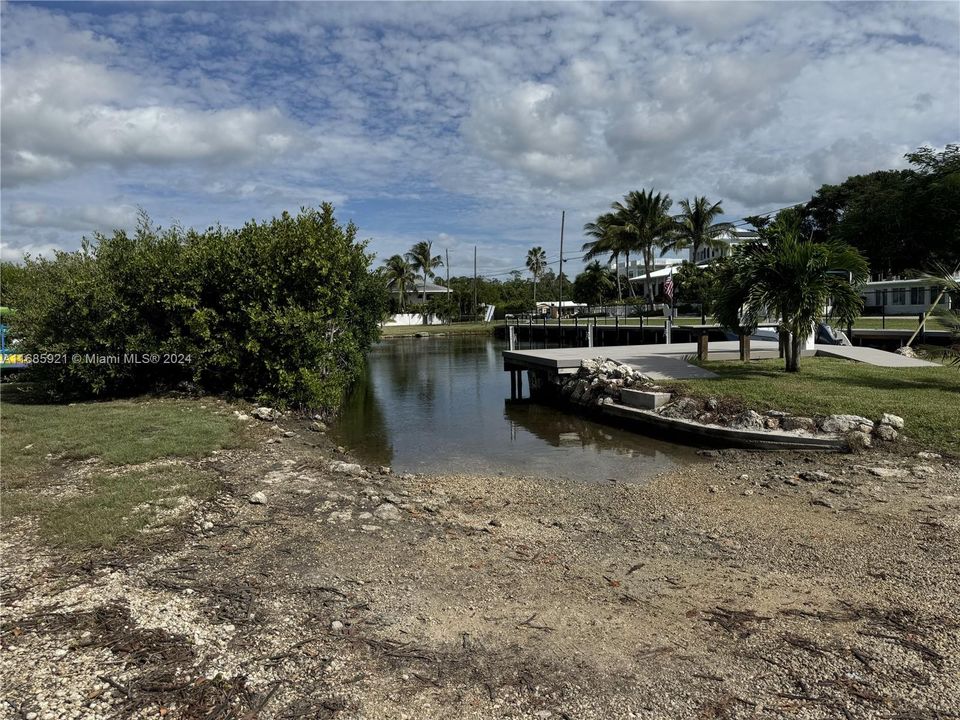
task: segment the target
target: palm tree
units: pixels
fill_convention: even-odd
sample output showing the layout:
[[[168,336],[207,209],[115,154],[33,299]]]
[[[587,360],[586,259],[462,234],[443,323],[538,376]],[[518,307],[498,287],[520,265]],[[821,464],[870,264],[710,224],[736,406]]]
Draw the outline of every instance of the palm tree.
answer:
[[[619,260],[621,255],[625,254],[627,263],[629,267],[629,245],[623,241],[627,238],[616,222],[616,216],[612,213],[606,213],[597,217],[595,222],[584,224],[584,234],[595,239],[582,244],[583,260],[592,260],[598,257],[606,255],[615,263],[616,271],[616,284],[618,301],[622,302],[622,296],[621,279],[619,271]]]
[[[614,286],[612,270],[601,265],[599,261],[594,261],[585,267],[584,271],[576,277],[573,286],[574,299],[578,302],[583,302],[589,305],[602,305],[609,295]]]
[[[865,258],[852,246],[837,241],[817,242],[800,237],[800,216],[792,209],[781,212],[773,222],[761,232],[761,237],[739,246],[720,279],[716,315],[721,324],[744,334],[752,333],[763,317],[772,314],[779,316],[781,331],[789,334],[789,342],[784,343],[785,371],[799,372],[802,344],[813,330],[815,322],[829,309],[828,316],[837,318],[842,325],[852,322],[862,310],[863,300],[858,290],[869,278],[869,267]]]
[[[415,285],[417,279],[414,269],[403,256],[397,254],[390,257],[384,264],[384,273],[388,287],[390,287],[399,293],[399,307],[402,313],[405,308],[405,301],[408,288]]]
[[[539,278],[547,267],[546,254],[542,247],[535,246],[528,251],[526,259],[526,266],[533,276],[533,297],[534,307],[536,307],[536,295],[537,285]]]
[[[648,303],[653,303],[653,290],[650,280],[652,263],[655,249],[671,241],[675,225],[668,213],[672,203],[668,194],[653,193],[653,190],[630,191],[624,198],[623,202],[616,202],[611,205],[615,222],[625,236],[624,241],[630,250],[643,253]]]
[[[692,248],[692,262],[696,263],[697,254],[700,248],[721,249],[726,246],[719,236],[733,227],[730,223],[713,223],[714,219],[723,213],[721,201],[711,205],[706,196],[695,197],[692,206],[688,199],[680,200],[682,213],[674,217],[675,226],[672,240],[664,245],[662,253]]]
[[[435,276],[434,270],[444,265],[440,255],[432,256],[432,241],[420,241],[414,245],[406,255],[406,259],[410,262],[415,272],[420,273],[423,279],[423,297],[424,311],[423,316],[424,324],[427,324],[426,301],[426,289],[427,279]]]
[[[924,318],[924,322],[932,314],[936,314],[941,322],[950,333],[951,340],[949,346],[943,350],[944,360],[950,364],[960,367],[960,315],[943,305],[939,305],[940,300],[945,296],[951,296],[955,302],[960,300],[960,264],[951,272],[943,263],[934,263],[932,272],[919,276],[942,290],[938,298],[931,297],[931,306]],[[917,333],[915,332],[906,345],[911,344]]]

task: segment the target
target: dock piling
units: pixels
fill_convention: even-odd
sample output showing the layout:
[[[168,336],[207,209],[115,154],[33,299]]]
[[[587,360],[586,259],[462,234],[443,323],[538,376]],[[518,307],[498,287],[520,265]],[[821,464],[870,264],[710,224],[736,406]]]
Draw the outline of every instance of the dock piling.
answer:
[[[707,331],[702,331],[697,337],[697,357],[699,361],[708,361],[708,341],[709,339]]]

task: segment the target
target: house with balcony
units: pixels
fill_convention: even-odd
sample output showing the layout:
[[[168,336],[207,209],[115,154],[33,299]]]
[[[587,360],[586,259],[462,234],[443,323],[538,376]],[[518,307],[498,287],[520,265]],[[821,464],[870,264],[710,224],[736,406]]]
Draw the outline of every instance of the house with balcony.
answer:
[[[732,228],[722,233],[716,239],[724,244],[716,248],[706,247],[699,247],[695,256],[692,248],[688,249],[687,261],[699,265],[705,265],[715,259],[729,255],[734,247],[747,241],[756,239],[760,236],[755,230],[748,228]]]

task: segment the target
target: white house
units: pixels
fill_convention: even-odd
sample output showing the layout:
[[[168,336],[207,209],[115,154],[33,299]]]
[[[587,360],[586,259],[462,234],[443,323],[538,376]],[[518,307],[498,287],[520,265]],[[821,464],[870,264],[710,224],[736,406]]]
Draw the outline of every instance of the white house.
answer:
[[[413,309],[424,304],[434,298],[441,297],[453,293],[452,289],[427,282],[425,286],[421,283],[409,286],[404,295],[404,308]],[[383,324],[386,326],[405,325],[423,325],[423,317],[421,313],[412,312],[394,314]],[[428,324],[438,324],[442,321],[436,316],[432,315],[428,319]],[[398,298],[400,293],[391,287],[390,292],[392,297]]]
[[[928,311],[942,289],[933,285],[927,280],[919,279],[904,279],[898,278],[866,283],[860,292],[864,300],[865,312],[874,314],[903,315],[914,315]],[[950,295],[945,295],[938,306],[950,309],[952,305]],[[953,276],[960,281],[960,273]]]
[[[669,276],[675,272],[680,263],[651,272],[650,277],[650,284],[653,289],[653,297],[659,297],[663,292],[663,286]],[[629,280],[634,284],[634,291],[636,295],[641,298],[647,296],[647,287],[646,276],[642,274]]]
[[[749,240],[758,238],[758,234],[754,229],[734,228],[723,232],[716,239],[724,244],[716,248],[700,247],[695,256],[692,248],[688,249],[687,258],[656,258],[650,277],[654,297],[661,295],[666,279],[684,262],[690,262],[702,266],[717,258],[729,255],[733,247]],[[634,285],[636,294],[642,297],[646,295],[647,284],[642,258],[636,261],[632,259],[629,265],[627,276]],[[615,266],[611,262],[610,269]]]
[[[645,269],[642,257],[637,259],[635,255],[631,255],[630,263],[625,263],[622,258],[619,262],[620,273],[625,274],[631,280],[645,275]],[[681,258],[663,257],[654,257],[650,270],[655,271],[672,267],[677,267],[685,260]],[[608,264],[608,268],[615,273],[617,268],[617,263],[611,260]]]
[[[429,301],[433,298],[441,297],[453,293],[452,289],[446,287],[433,284],[429,282],[425,285],[421,282],[408,286],[405,293],[404,306],[409,307],[422,304]],[[392,297],[399,298],[399,292],[395,289],[391,287],[390,292]]]
[[[718,257],[726,256],[730,254],[732,248],[742,243],[759,237],[755,230],[743,228],[732,228],[721,233],[716,239],[724,243],[723,247],[713,248],[702,247],[697,249],[696,258],[691,247],[689,251],[687,260],[698,265],[703,265]]]

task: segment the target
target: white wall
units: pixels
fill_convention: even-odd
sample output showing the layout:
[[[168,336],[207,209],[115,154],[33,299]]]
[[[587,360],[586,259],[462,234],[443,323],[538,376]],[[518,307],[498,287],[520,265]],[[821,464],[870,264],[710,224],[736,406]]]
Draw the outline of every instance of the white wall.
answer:
[[[414,313],[404,313],[391,316],[384,324],[384,326],[406,326],[423,325],[423,318],[422,314]],[[428,324],[441,324],[442,321],[435,315],[430,315]]]

